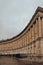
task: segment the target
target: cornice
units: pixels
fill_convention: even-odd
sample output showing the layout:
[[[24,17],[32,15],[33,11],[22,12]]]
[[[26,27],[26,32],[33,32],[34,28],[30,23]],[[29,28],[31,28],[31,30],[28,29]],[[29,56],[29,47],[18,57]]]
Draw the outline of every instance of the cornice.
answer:
[[[42,12],[43,14],[43,8],[39,7],[38,7],[35,12],[30,21],[23,31],[17,35],[9,39],[4,40],[0,40],[0,43],[7,42],[14,40],[16,40],[16,38],[20,37],[26,30],[32,22],[34,18],[38,12]]]

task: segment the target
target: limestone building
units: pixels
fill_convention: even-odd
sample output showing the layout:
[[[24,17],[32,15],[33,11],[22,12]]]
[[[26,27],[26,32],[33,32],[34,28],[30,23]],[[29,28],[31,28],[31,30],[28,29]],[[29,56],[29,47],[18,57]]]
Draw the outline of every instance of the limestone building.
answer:
[[[43,8],[39,7],[38,7],[33,16],[29,23],[26,27],[21,33],[14,37],[10,39],[0,41],[0,54],[6,54],[4,55],[9,54],[16,54],[20,53],[21,54],[22,53],[27,54],[33,56],[39,56],[43,57]]]

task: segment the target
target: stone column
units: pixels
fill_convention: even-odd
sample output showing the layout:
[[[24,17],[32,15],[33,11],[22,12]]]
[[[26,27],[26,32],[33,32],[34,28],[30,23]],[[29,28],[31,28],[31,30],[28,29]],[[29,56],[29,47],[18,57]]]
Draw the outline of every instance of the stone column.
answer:
[[[36,36],[35,28],[36,24],[36,21],[35,21],[33,26],[34,28],[34,40],[35,42]],[[33,44],[33,48],[34,50],[33,55],[35,55],[35,43],[34,41]]]
[[[41,37],[41,19],[42,18],[38,17],[39,29],[39,37]]]
[[[28,44],[27,46],[28,42],[28,30],[26,33],[26,51],[28,54]]]
[[[34,24],[32,27],[32,41],[34,41]]]
[[[29,34],[29,44],[31,41],[31,29],[30,27]]]
[[[38,56],[42,55],[41,54],[41,20],[39,16],[38,19],[38,35],[39,33],[38,40]]]
[[[41,24],[42,30],[41,28],[42,32],[42,38],[43,36],[43,17],[41,17]]]
[[[38,39],[39,33],[39,23],[37,19],[35,20],[34,29],[34,36],[35,40]]]
[[[43,17],[41,17],[41,28],[42,26],[41,30],[42,34],[41,45],[41,54],[43,57]]]
[[[28,46],[29,42],[29,29],[27,32],[27,51],[29,55],[29,44]]]

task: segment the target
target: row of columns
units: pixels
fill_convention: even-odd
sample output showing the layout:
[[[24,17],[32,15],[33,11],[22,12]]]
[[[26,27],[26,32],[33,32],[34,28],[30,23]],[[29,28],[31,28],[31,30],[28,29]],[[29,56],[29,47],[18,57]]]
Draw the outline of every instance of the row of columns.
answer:
[[[28,31],[26,32],[26,34],[23,35],[20,39],[16,40],[16,42],[14,42],[14,44],[13,43],[8,44],[11,49],[14,47],[14,49],[16,49],[15,51],[17,50],[17,53],[19,49],[16,49],[16,48],[20,48],[20,52],[24,51],[28,53],[32,53],[35,54],[38,53],[39,54],[40,53],[41,54],[41,52],[40,49],[41,47],[40,46],[41,46],[41,43],[40,40],[39,41],[37,41],[31,44],[32,41],[36,40],[38,38],[43,36],[43,18],[42,17],[38,17],[32,25],[30,28],[30,29],[28,29]],[[7,48],[7,44],[5,45],[5,48],[3,43],[3,47],[0,46],[0,50],[6,49]],[[17,47],[14,46],[10,46],[15,44]],[[27,44],[30,44],[30,45],[27,46]],[[10,52],[10,49],[7,50]],[[23,46],[24,46],[24,47]],[[20,47],[21,47],[21,48]],[[22,47],[23,47],[23,48]],[[26,51],[25,50],[26,50]],[[4,52],[4,51],[3,52]]]
[[[42,37],[43,33],[42,35],[43,31],[42,32],[43,28],[43,23],[42,25],[43,21],[43,18],[39,17],[35,20],[35,21],[30,28],[22,38],[21,41],[22,39],[21,46],[23,47],[25,45],[26,46],[28,43],[29,45],[30,43],[29,47],[28,45],[27,48],[25,47],[23,48],[26,48],[26,50],[28,50],[27,54],[28,53],[41,54],[40,47],[41,49],[40,44],[41,44],[40,40],[37,41],[33,43],[32,44],[30,44],[32,42],[33,41],[40,37]],[[25,49],[23,51],[22,48],[21,49],[22,51],[20,52],[24,51]],[[19,43],[19,42],[18,41],[18,43]],[[19,44],[18,45],[19,47]]]

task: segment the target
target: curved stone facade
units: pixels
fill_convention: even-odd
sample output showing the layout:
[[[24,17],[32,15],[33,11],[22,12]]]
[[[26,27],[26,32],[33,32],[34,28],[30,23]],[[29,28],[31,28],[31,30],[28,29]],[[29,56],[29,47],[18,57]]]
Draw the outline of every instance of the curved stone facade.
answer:
[[[29,23],[26,27],[20,34],[16,36],[11,39],[4,40],[0,41],[0,54],[14,54],[23,53],[28,54],[34,56],[43,56],[43,8],[39,7],[38,7],[36,11],[35,12],[35,13]]]

